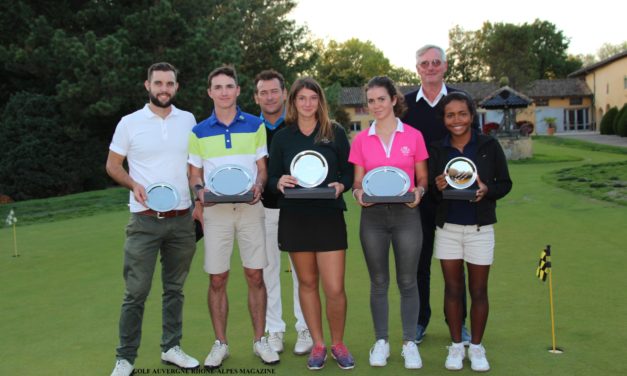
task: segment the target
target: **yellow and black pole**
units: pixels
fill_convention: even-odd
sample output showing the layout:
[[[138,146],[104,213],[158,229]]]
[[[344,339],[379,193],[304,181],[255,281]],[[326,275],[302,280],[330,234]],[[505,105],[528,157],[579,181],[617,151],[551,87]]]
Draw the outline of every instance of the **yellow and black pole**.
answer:
[[[556,346],[555,321],[553,292],[551,258],[551,248],[548,244],[545,249],[541,253],[540,258],[536,272],[537,277],[543,281],[546,281],[548,275],[549,285],[550,316],[551,322],[551,330],[552,344],[548,351],[554,354],[560,354],[564,351]]]

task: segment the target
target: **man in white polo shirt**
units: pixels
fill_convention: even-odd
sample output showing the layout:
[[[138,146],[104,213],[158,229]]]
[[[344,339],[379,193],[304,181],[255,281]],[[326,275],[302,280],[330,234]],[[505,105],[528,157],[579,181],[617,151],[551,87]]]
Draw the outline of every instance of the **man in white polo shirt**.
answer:
[[[131,218],[126,228],[126,240],[124,248],[124,267],[125,291],[119,323],[119,345],[116,350],[116,364],[111,376],[128,376],[133,372],[135,359],[140,342],[144,304],[150,290],[157,257],[161,254],[163,294],[162,305],[163,332],[161,341],[162,361],[184,369],[198,368],[198,361],[184,353],[180,346],[182,331],[183,286],[196,248],[194,227],[190,211],[191,202],[187,179],[188,136],[196,120],[191,113],[177,109],[172,103],[178,87],[176,70],[170,63],[154,63],[148,70],[148,77],[144,84],[149,96],[149,103],[139,110],[122,118],[114,132],[106,165],[107,172],[117,183],[129,189]],[[146,187],[156,183],[166,183],[175,189],[180,199],[175,208],[164,213],[149,209]],[[128,173],[123,166],[124,159],[128,160]]]

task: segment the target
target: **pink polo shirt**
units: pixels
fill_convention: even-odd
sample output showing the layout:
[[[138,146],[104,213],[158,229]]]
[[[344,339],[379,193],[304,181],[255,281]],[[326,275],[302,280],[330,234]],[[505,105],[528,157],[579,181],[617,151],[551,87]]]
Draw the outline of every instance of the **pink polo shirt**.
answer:
[[[349,161],[364,168],[366,173],[375,168],[383,166],[390,166],[399,168],[406,172],[410,178],[411,182],[410,190],[415,187],[415,163],[428,159],[428,153],[421,132],[397,119],[397,127],[390,140],[390,145],[385,145],[375,132],[376,120],[368,129],[361,132],[355,137],[352,143],[349,157]]]

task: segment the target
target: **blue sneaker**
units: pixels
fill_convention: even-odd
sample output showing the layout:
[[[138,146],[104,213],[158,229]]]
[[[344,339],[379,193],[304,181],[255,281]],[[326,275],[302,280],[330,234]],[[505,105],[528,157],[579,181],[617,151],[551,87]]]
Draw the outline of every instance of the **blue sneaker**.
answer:
[[[339,367],[345,370],[354,368],[355,364],[354,358],[343,343],[339,343],[331,347],[332,357],[336,360]]]
[[[416,339],[413,341],[417,344],[420,344],[423,340],[426,334],[426,328],[423,326],[419,324],[417,325],[416,334]]]
[[[323,368],[325,364],[327,356],[327,350],[325,346],[321,344],[316,344],[311,350],[307,363],[307,368],[311,370],[318,370]]]
[[[461,333],[461,337],[463,345],[467,347],[470,345],[471,337],[471,336],[468,331],[468,330],[465,325],[462,325]]]

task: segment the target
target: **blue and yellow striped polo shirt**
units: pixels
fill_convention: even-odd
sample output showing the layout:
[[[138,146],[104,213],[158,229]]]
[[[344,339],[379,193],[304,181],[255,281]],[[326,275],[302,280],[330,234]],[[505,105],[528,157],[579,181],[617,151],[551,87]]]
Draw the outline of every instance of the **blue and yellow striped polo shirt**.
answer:
[[[213,171],[217,167],[229,164],[235,164],[247,168],[253,175],[254,180],[257,174],[257,168],[256,161],[268,155],[265,127],[259,117],[243,112],[238,108],[234,120],[227,126],[219,121],[214,112],[210,117],[196,125],[192,130],[189,141],[189,163],[194,166],[203,169],[205,182]]]

